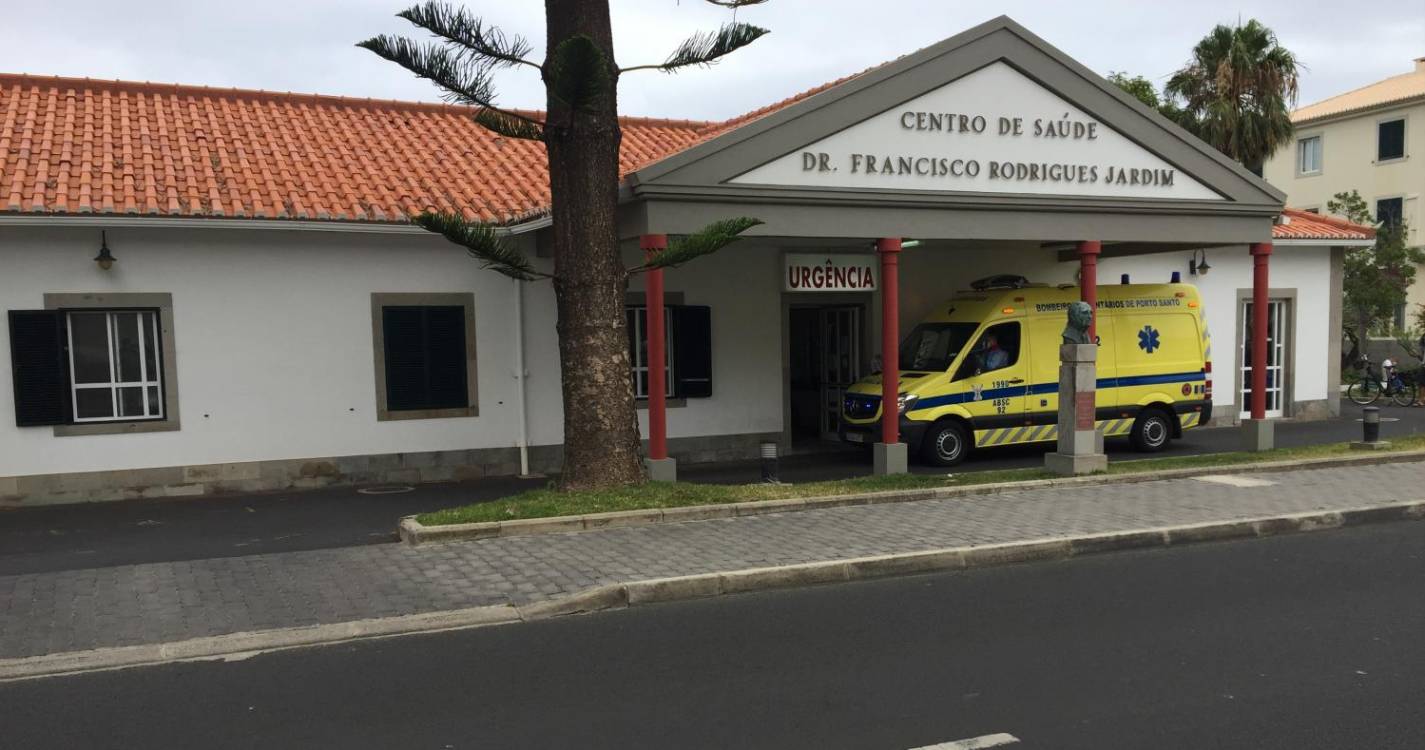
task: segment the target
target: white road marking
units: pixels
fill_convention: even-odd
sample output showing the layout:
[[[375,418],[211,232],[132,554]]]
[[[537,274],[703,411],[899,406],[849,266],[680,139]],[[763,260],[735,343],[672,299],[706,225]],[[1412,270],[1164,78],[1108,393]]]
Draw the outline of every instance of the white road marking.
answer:
[[[913,748],[912,750],[977,750],[1019,743],[1019,738],[1004,732],[972,738]]]
[[[1241,475],[1205,475],[1192,478],[1197,481],[1220,484],[1236,487],[1245,488],[1263,487],[1276,485],[1277,482]]]

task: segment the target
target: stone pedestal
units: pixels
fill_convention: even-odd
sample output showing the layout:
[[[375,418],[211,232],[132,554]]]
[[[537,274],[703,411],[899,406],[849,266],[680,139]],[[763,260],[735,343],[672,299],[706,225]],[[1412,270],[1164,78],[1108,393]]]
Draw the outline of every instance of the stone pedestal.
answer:
[[[670,457],[662,459],[645,458],[645,464],[649,473],[650,481],[667,482],[677,482],[677,463],[676,459]]]
[[[1260,420],[1244,419],[1241,424],[1242,450],[1249,452],[1256,452],[1272,450],[1274,446],[1274,430],[1275,420],[1267,419]]]
[[[903,443],[889,444],[878,442],[873,445],[873,473],[877,475],[904,474],[908,472],[908,456],[907,445]]]
[[[1095,396],[1097,346],[1092,344],[1063,344],[1060,349],[1061,364],[1059,389],[1058,450],[1045,456],[1045,465],[1048,470],[1063,475],[1087,474],[1106,470],[1107,460],[1102,448],[1102,437],[1095,428],[1096,416]]]

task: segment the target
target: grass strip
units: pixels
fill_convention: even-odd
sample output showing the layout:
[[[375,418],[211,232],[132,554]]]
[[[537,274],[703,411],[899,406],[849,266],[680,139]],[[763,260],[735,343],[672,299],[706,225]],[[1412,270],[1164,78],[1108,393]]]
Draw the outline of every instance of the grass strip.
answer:
[[[607,512],[745,502],[802,497],[821,497],[872,492],[991,484],[1049,478],[1056,475],[1037,468],[960,473],[869,476],[838,480],[785,484],[710,485],[685,482],[672,483],[652,482],[642,485],[602,490],[563,492],[551,488],[528,491],[503,498],[420,514],[415,519],[428,526],[541,518]],[[1148,473],[1180,468],[1227,467],[1264,462],[1340,456],[1355,453],[1344,443],[1278,449],[1264,452],[1237,452],[1175,457],[1138,459],[1109,462],[1108,475]],[[1425,435],[1413,435],[1392,440],[1389,452],[1425,448]]]

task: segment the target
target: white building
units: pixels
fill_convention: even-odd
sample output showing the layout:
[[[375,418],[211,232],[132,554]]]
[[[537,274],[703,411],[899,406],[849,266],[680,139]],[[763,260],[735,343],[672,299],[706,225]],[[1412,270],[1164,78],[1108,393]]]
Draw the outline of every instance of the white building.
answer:
[[[0,79],[0,304],[10,315],[0,346],[12,359],[0,377],[0,504],[34,504],[374,482],[436,481],[520,472],[522,453],[534,470],[557,470],[563,436],[553,296],[547,282],[522,285],[481,268],[459,249],[404,222],[428,207],[462,210],[507,225],[513,240],[544,264],[547,194],[544,157],[537,145],[493,136],[457,107],[165,85],[3,75]],[[713,256],[667,272],[673,373],[668,425],[672,454],[687,461],[748,457],[765,438],[802,450],[834,432],[840,389],[868,371],[880,328],[880,294],[872,290],[809,292],[783,290],[788,255],[870,257],[870,241],[887,235],[922,238],[920,247],[903,252],[900,315],[905,327],[972,279],[1006,271],[1050,283],[1075,283],[1080,240],[1103,242],[1100,283],[1196,278],[1205,298],[1217,358],[1215,420],[1239,418],[1245,300],[1252,285],[1247,244],[1272,242],[1272,415],[1321,418],[1336,409],[1342,246],[1369,241],[1361,228],[1283,210],[1281,195],[1008,19],[998,19],[889,64],[725,123],[629,119],[624,122],[626,255],[632,265],[641,233],[688,233],[711,218],[747,214],[767,221],[751,237]],[[640,331],[641,283],[629,291],[630,319]],[[1188,268],[1206,255],[1211,274],[1194,278]]]

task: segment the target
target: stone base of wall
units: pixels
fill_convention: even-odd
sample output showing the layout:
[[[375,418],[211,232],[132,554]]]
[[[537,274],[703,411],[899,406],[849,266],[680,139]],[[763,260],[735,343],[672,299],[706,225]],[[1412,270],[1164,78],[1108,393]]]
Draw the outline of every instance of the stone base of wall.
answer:
[[[1324,399],[1320,400],[1294,402],[1290,414],[1290,421],[1311,421],[1327,419],[1339,416],[1340,399]],[[1206,426],[1211,427],[1222,427],[1240,424],[1238,406],[1231,404],[1214,406],[1213,416]]]
[[[0,477],[0,507],[35,506],[152,498],[172,498],[316,488],[345,485],[398,484],[473,480],[488,476],[512,476],[520,472],[518,449],[506,448],[346,456],[71,473]],[[669,439],[669,454],[686,464],[757,458],[762,440],[779,441],[780,433],[747,434]],[[557,473],[562,463],[562,446],[532,446],[529,451],[530,471],[543,474]]]

